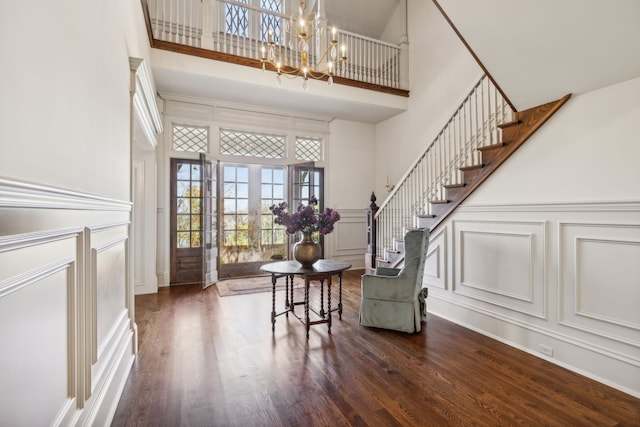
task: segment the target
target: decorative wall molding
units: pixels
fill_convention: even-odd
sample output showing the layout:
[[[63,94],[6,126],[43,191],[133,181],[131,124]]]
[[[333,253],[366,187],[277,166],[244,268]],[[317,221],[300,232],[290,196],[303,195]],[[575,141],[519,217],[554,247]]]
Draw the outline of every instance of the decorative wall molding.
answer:
[[[255,105],[250,105],[206,98],[202,98],[167,92],[161,92],[160,96],[167,101],[168,106],[165,113],[170,114],[175,111],[175,104],[179,103],[197,105],[201,105],[203,109],[207,109],[212,112],[205,118],[201,116],[204,120],[215,120],[213,116],[217,114],[216,110],[236,110],[239,112],[246,112],[257,113],[276,116],[281,116],[289,118],[296,118],[314,121],[329,122],[334,118],[329,116],[305,113],[298,111],[294,111],[270,108],[259,108]]]
[[[329,258],[351,262],[354,269],[364,268],[364,255],[366,251],[366,244],[365,240],[366,230],[366,215],[364,209],[340,209],[341,220],[335,224],[333,232],[325,236],[325,242],[330,244],[326,247],[331,251],[325,256]]]
[[[640,312],[638,304],[640,300],[640,289],[637,285],[640,272],[640,221],[636,224],[595,223],[579,222],[560,222],[558,228],[559,256],[561,268],[558,273],[558,314],[559,324],[575,329],[640,348]]]
[[[462,205],[457,208],[457,212],[461,213],[488,212],[591,212],[612,212],[635,211],[640,211],[640,201],[601,202],[601,201],[586,202],[555,202],[554,203],[544,202],[533,204],[492,204],[488,205],[476,204],[468,204]]]
[[[640,204],[636,201],[604,202],[586,202],[577,203],[465,205],[436,231],[451,227],[449,253],[451,257],[448,289],[431,287],[427,307],[430,312],[458,323],[636,396],[640,396],[640,383],[637,374],[640,363],[640,314],[638,310],[640,266]],[[522,240],[530,240],[518,255],[510,254],[496,258],[506,261],[512,257],[528,259],[519,270],[533,270],[533,297],[531,303],[492,292],[492,287],[503,288],[490,282],[486,290],[467,278],[469,273],[484,278],[482,267],[475,266],[463,276],[460,271],[467,264],[486,262],[486,249],[511,248],[508,236],[502,245],[499,238],[492,242],[492,233],[500,236],[523,235]],[[465,254],[461,239],[470,232],[487,239],[485,247],[475,248],[474,253]],[[553,348],[553,358],[541,354],[541,345]],[[527,257],[524,249],[530,242],[531,248]],[[517,278],[518,281],[530,283],[528,278]]]
[[[56,209],[87,210],[118,211],[125,211],[127,212],[131,210],[131,202],[113,199],[90,194],[78,192],[42,185],[0,178],[0,208],[26,208],[31,209],[35,208]]]
[[[11,325],[0,332],[0,340],[3,344],[3,368],[11,370],[12,374],[3,385],[14,392],[3,396],[3,404],[14,408],[17,418],[12,421],[20,425],[20,419],[45,424],[57,422],[64,426],[72,421],[82,401],[82,389],[83,373],[78,369],[82,357],[77,350],[80,321],[77,315],[80,289],[78,256],[82,239],[79,230],[70,231],[24,234],[17,236],[4,236],[0,241],[0,301],[0,324]],[[31,397],[34,389],[38,390],[39,398],[38,415],[28,416],[32,411]],[[38,345],[44,345],[46,357],[42,358]],[[22,316],[29,320],[22,322]],[[10,424],[12,420],[2,419]]]
[[[451,290],[456,294],[500,307],[543,319],[547,318],[547,304],[545,276],[545,246],[546,222],[481,220],[453,220],[452,225],[454,236],[454,282]]]
[[[157,146],[156,135],[162,132],[162,120],[156,102],[155,96],[150,77],[143,59],[130,57],[131,79],[131,92],[132,98],[133,114],[136,120],[133,120],[134,132],[134,137],[140,148],[145,149],[155,150]],[[135,129],[138,125],[144,137],[144,141],[136,135]]]
[[[432,288],[439,288],[444,290],[448,289],[448,255],[448,244],[447,246],[448,227],[439,227],[438,231],[430,236],[429,246],[425,262],[425,267],[423,281],[423,287]]]

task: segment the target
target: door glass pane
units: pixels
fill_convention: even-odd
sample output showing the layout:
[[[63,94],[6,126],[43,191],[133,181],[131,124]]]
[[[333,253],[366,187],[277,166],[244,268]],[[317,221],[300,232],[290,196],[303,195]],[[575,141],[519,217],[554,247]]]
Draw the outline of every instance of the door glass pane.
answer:
[[[201,199],[201,185],[200,180],[201,170],[201,166],[190,161],[178,161],[176,169],[176,197],[175,201],[176,205],[176,246],[179,248],[197,248],[201,246],[200,225]]]
[[[282,227],[273,223],[273,218],[269,206],[285,201],[285,169],[281,166],[244,165],[236,164],[222,164],[222,171],[223,181],[222,186],[224,190],[222,205],[224,210],[223,223],[224,238],[220,253],[221,264],[234,264],[263,262],[270,261],[274,255],[278,257],[286,258],[285,234]]]

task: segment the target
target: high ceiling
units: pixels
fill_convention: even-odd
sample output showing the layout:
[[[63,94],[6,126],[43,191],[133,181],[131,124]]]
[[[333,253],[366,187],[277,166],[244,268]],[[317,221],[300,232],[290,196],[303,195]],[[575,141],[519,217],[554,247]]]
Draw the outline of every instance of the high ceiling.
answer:
[[[329,24],[344,30],[372,38],[379,39],[382,37],[391,17],[400,3],[401,0],[323,0],[323,5]]]
[[[580,94],[640,76],[640,0],[482,0],[437,0],[483,64],[517,109],[522,110],[557,99],[569,93]],[[321,82],[314,82],[306,93],[297,81],[286,81],[283,88],[276,88],[273,73],[262,74],[259,70],[212,61],[154,50],[152,61],[154,77],[160,92],[180,94],[187,97],[207,98],[322,116],[364,122],[377,123],[405,111],[408,105],[406,98],[336,85],[328,89]],[[397,19],[403,0],[310,0],[308,9],[315,7],[318,1],[325,10],[329,24],[348,31],[378,38],[394,25],[405,25]],[[410,13],[413,2],[432,0],[408,0]],[[409,25],[419,25],[409,17]]]
[[[346,120],[370,123],[378,123],[407,110],[408,98],[335,84],[329,89],[324,82],[309,81],[309,90],[303,92],[300,80],[284,80],[282,87],[277,87],[274,73],[264,73],[254,68],[233,66],[225,63],[157,50],[153,50],[151,63],[155,82],[161,95],[173,97],[212,101],[218,104],[244,104],[266,109],[294,112],[298,114],[317,116],[330,120],[337,117]],[[307,1],[307,12],[316,8],[317,1],[325,11],[329,25],[354,33],[377,39],[384,33],[401,0],[317,0]],[[290,0],[295,7],[289,9],[295,10],[299,4],[298,0]]]
[[[569,93],[576,94],[583,93],[640,76],[640,0],[537,0],[521,1],[505,0],[437,0],[443,9],[484,65],[519,111],[557,99]]]

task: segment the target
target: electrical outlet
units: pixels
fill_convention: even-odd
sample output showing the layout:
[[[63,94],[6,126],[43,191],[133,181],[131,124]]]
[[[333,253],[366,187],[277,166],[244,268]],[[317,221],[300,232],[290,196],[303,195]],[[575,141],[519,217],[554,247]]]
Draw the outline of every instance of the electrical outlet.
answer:
[[[544,354],[548,356],[553,357],[553,348],[552,348],[548,346],[540,344],[540,351]]]

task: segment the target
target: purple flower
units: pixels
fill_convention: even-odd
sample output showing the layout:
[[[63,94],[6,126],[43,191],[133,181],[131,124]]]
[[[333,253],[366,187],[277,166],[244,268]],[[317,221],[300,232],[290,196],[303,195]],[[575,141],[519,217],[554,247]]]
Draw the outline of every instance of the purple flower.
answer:
[[[312,205],[303,206],[299,205],[296,212],[290,213],[286,201],[276,205],[272,205],[270,209],[275,218],[274,223],[285,226],[287,233],[292,234],[299,232],[313,232],[317,231],[323,234],[328,234],[332,232],[335,224],[340,218],[339,212],[327,207],[323,212],[316,214]]]

